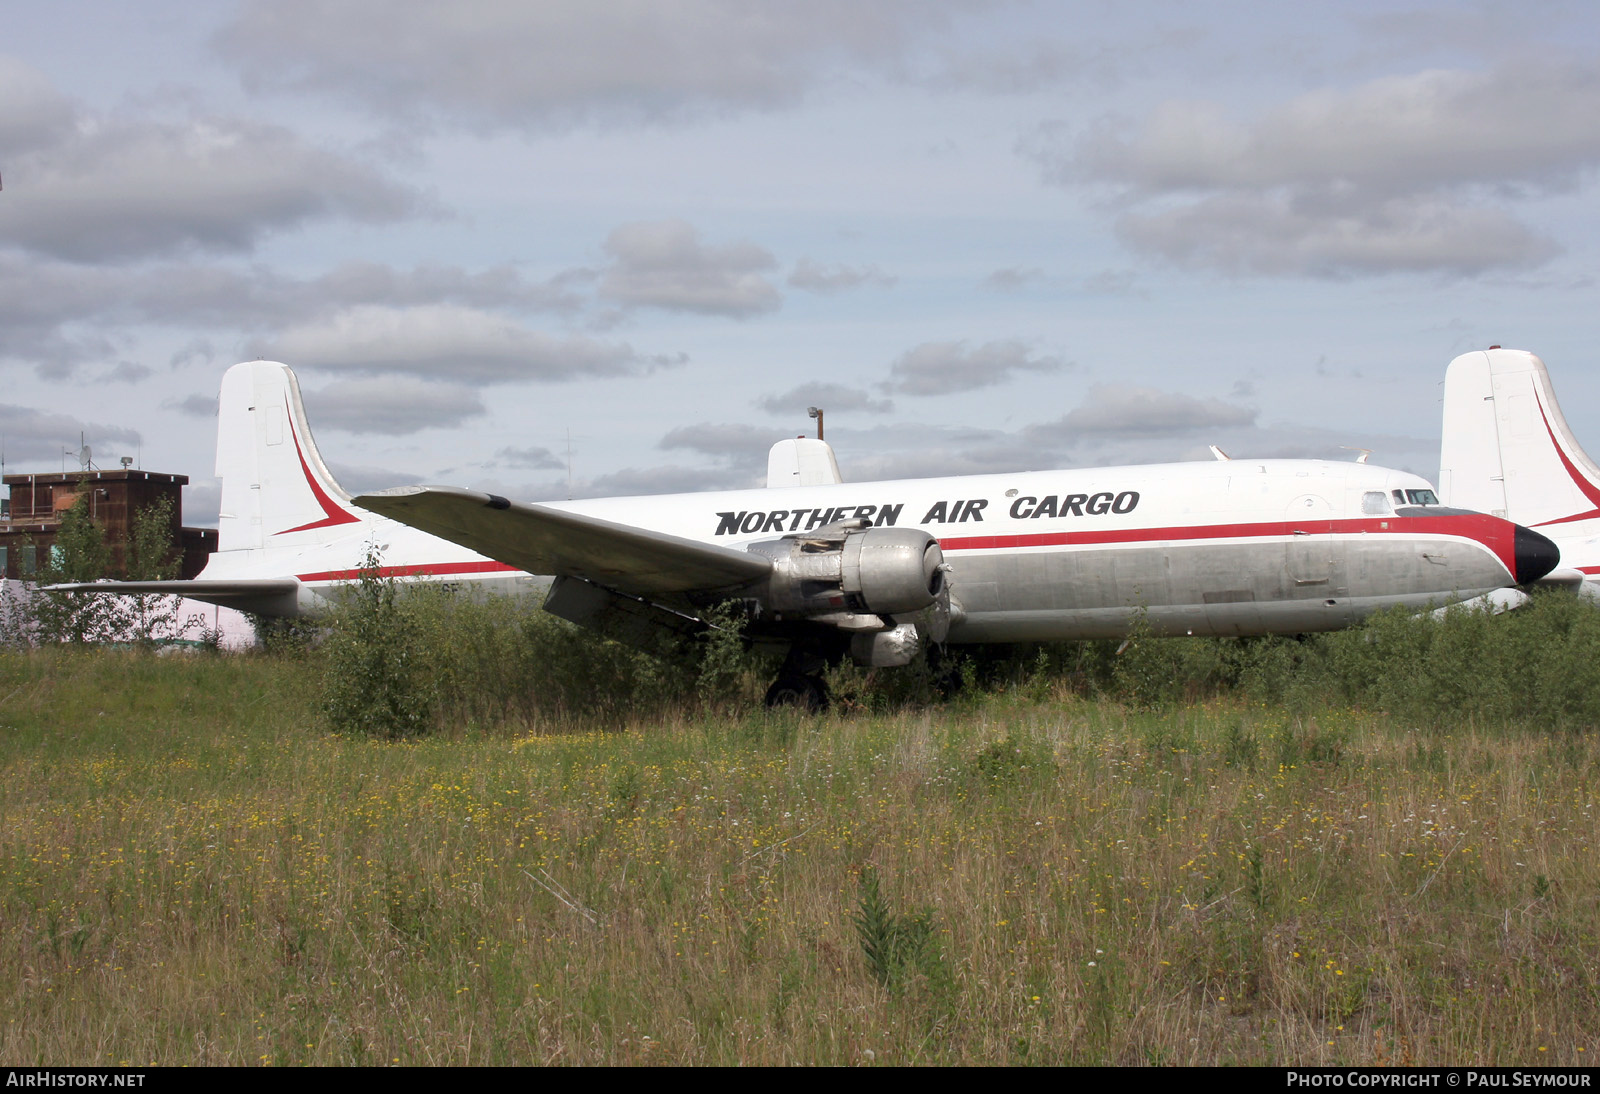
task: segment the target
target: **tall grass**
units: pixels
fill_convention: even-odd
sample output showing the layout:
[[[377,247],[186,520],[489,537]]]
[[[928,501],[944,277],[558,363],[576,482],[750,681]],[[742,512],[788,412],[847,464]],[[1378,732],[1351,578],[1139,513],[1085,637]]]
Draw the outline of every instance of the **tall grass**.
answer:
[[[543,648],[516,610],[463,662],[431,735],[397,743],[329,732],[315,680],[320,654],[159,658],[134,652],[40,650],[0,654],[0,1056],[17,1063],[1077,1063],[1582,1063],[1600,1049],[1598,742],[1544,722],[1571,689],[1527,662],[1550,627],[1583,644],[1588,623],[1561,604],[1490,622],[1531,629],[1500,655],[1457,636],[1397,652],[1398,623],[1325,642],[1215,644],[1233,667],[1175,678],[1170,695],[1115,697],[1114,647],[1054,649],[983,669],[992,683],[946,705],[907,699],[874,711],[877,680],[852,676],[856,706],[815,719],[705,703],[692,676],[673,681],[679,700],[580,702],[584,646]],[[1411,658],[1422,690],[1471,656],[1500,657],[1553,697],[1503,709],[1492,689],[1458,692],[1453,713],[1417,701],[1418,719],[1377,702],[1386,658]],[[1310,683],[1336,655],[1354,657],[1360,699],[1311,701]],[[1211,653],[1151,642],[1135,656],[1208,659]],[[1271,692],[1305,685],[1292,706]]]
[[[1126,642],[1066,643],[979,653],[985,681],[992,688],[1020,689],[1038,695],[1064,690],[1152,709],[1226,695],[1300,710],[1331,704],[1387,712],[1412,724],[1443,727],[1468,719],[1523,722],[1554,728],[1582,728],[1600,724],[1600,610],[1591,602],[1560,593],[1538,594],[1526,608],[1500,615],[1454,607],[1443,621],[1403,611],[1380,613],[1360,629],[1307,636],[1234,639],[1157,638],[1138,633]]]
[[[370,578],[358,584],[326,622],[325,641],[299,646],[311,674],[321,680],[328,723],[339,730],[380,737],[401,737],[506,723],[611,725],[688,710],[715,709],[760,698],[766,662],[741,644],[735,631],[718,631],[707,641],[665,639],[649,652],[628,648],[544,612],[530,599],[466,597],[442,587],[415,586],[400,596],[392,583]]]

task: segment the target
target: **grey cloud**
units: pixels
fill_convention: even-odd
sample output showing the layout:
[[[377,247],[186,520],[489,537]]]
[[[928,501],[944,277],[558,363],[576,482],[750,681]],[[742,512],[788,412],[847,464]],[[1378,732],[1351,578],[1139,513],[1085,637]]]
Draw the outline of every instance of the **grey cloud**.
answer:
[[[535,5],[477,0],[442,5],[413,0],[256,0],[246,4],[215,38],[218,49],[240,66],[248,85],[333,92],[388,115],[447,119],[481,129],[539,129],[590,122],[631,124],[786,106],[841,66],[892,68],[913,44],[945,25],[947,10],[972,5],[886,0],[866,6],[845,0],[819,0],[803,6],[748,4],[738,0],[545,0]]]
[[[939,89],[974,90],[992,93],[1017,94],[1067,82],[1095,81],[1102,84],[1113,78],[1119,67],[1119,59],[1100,48],[1093,53],[1052,42],[1044,42],[1025,49],[1010,49],[1003,51],[972,51],[947,54],[924,82]]]
[[[477,309],[435,304],[405,309],[368,305],[343,310],[330,317],[295,326],[259,343],[260,354],[325,369],[435,376],[476,384],[523,381],[560,381],[586,377],[627,375],[681,363],[685,357],[643,357],[625,343],[605,343],[583,337],[556,337],[526,328],[511,318]]]
[[[13,57],[0,56],[0,147],[5,147],[11,157],[52,143],[75,123],[76,110],[71,100],[59,93],[42,74]]]
[[[803,257],[796,263],[787,280],[788,284],[792,287],[819,294],[831,294],[870,284],[886,287],[894,284],[896,279],[882,273],[876,265],[864,267],[853,267],[842,265],[828,267]]]
[[[1186,264],[1242,272],[1320,276],[1422,270],[1459,273],[1536,264],[1558,252],[1555,244],[1521,223],[1502,206],[1524,193],[1570,189],[1600,162],[1600,68],[1549,60],[1537,65],[1507,63],[1484,71],[1432,70],[1374,80],[1351,89],[1324,89],[1300,96],[1248,123],[1237,122],[1218,104],[1193,101],[1167,102],[1138,125],[1107,118],[1074,141],[1060,127],[1045,127],[1025,149],[1052,182],[1111,187],[1119,234],[1130,246]]]
[[[813,406],[820,407],[826,412],[845,412],[863,410],[872,413],[887,413],[894,408],[891,400],[874,398],[867,390],[829,382],[810,382],[796,387],[782,394],[763,398],[756,404],[769,413],[784,414],[798,411],[803,412]]]
[[[32,124],[34,132],[5,164],[6,201],[0,204],[0,241],[77,263],[139,259],[188,252],[249,252],[269,232],[299,227],[313,220],[337,217],[378,224],[417,215],[427,206],[421,196],[353,157],[312,145],[283,127],[248,120],[213,117],[170,122],[91,115],[79,109],[65,118],[53,107],[20,119],[9,109],[0,120],[0,130]]]
[[[1030,427],[1030,435],[1057,435],[1064,432],[1069,438],[1086,436],[1161,437],[1210,429],[1253,426],[1257,411],[1216,399],[1124,385],[1093,385],[1084,403],[1055,423]]]
[[[541,282],[529,282],[511,265],[501,265],[474,272],[456,266],[424,265],[407,270],[370,262],[350,262],[304,284],[317,298],[352,303],[380,303],[398,305],[453,303],[482,307],[518,307],[565,313],[577,312],[583,302],[569,287],[585,271],[568,271]]]
[[[752,243],[740,242],[713,247],[702,244],[695,229],[681,219],[627,224],[612,231],[604,247],[614,260],[604,273],[598,289],[600,296],[627,307],[652,307],[742,318],[777,309],[782,302],[778,289],[761,273],[777,266],[772,254]]]
[[[368,491],[385,489],[397,486],[422,483],[428,477],[411,471],[332,462],[328,467],[338,484],[348,493],[355,494]]]
[[[1438,197],[1398,198],[1342,212],[1314,207],[1286,195],[1229,194],[1151,213],[1128,212],[1117,222],[1117,235],[1136,249],[1160,254],[1183,266],[1217,268],[1231,273],[1292,274],[1332,277],[1363,273],[1440,271],[1469,276],[1488,267],[1525,267],[1545,261],[1561,250],[1553,240],[1538,235],[1503,210],[1458,205]]]
[[[1045,279],[1043,271],[1036,267],[1013,267],[994,270],[984,279],[983,285],[992,290],[1004,292],[1013,292],[1022,290]]]
[[[607,497],[695,492],[760,486],[763,475],[738,467],[695,468],[669,465],[639,469],[629,468],[597,477],[575,486],[573,497]]]
[[[332,323],[339,313],[363,307],[394,309],[406,305],[449,304],[462,308],[567,311],[573,299],[552,281],[529,282],[508,266],[473,272],[446,266],[422,266],[407,270],[367,263],[345,264],[317,277],[295,279],[258,268],[244,270],[204,264],[173,263],[143,266],[88,266],[0,251],[0,356],[31,361],[45,376],[68,376],[78,364],[117,358],[116,342],[122,331],[145,324],[228,332],[271,331]],[[173,366],[214,358],[219,351],[208,338],[192,338],[172,359]],[[258,350],[267,341],[259,336],[251,347]],[[645,365],[671,363],[659,358]]]
[[[1132,270],[1103,270],[1084,279],[1079,285],[1084,292],[1100,295],[1125,295],[1136,292],[1136,277]]]
[[[548,449],[543,447],[515,448],[506,447],[496,452],[496,459],[509,468],[537,470],[548,469],[561,469],[567,465]]]
[[[946,426],[899,422],[869,429],[841,428],[829,435],[849,481],[875,481],[889,479],[910,479],[946,475],[984,474],[1040,468],[1060,463],[1057,457],[1040,450],[1040,446],[1022,433],[962,426]]]
[[[153,370],[147,366],[128,361],[121,361],[99,377],[101,383],[137,383],[153,374]]]
[[[1485,72],[1434,70],[1375,80],[1349,90],[1320,90],[1298,97],[1249,126],[1232,122],[1218,105],[1204,102],[1172,102],[1158,108],[1130,140],[1118,125],[1103,123],[1082,140],[1071,163],[1057,164],[1056,171],[1160,193],[1195,189],[1323,184],[1333,180],[1380,194],[1397,194],[1467,183],[1565,183],[1600,160],[1600,71],[1572,64],[1506,65]]]
[[[180,399],[165,400],[162,404],[163,408],[173,409],[184,415],[204,419],[214,419],[218,411],[218,399],[216,395],[204,395],[196,393]]]
[[[62,413],[43,411],[28,407],[0,403],[0,434],[4,439],[8,461],[27,460],[56,461],[64,448],[78,450],[80,433],[90,447],[102,449],[115,443],[131,446],[140,443],[140,433],[132,429],[89,422]]]
[[[697,452],[747,467],[765,466],[766,456],[772,445],[783,437],[772,429],[741,424],[722,424],[700,423],[694,425],[676,428],[665,435],[659,443],[661,449],[684,449]]]
[[[305,395],[307,412],[319,428],[332,428],[354,433],[403,435],[429,428],[454,427],[487,412],[478,391],[455,384],[429,382],[407,377],[385,377],[338,381]]]
[[[1050,372],[1063,367],[1059,358],[1035,355],[1025,343],[1016,340],[991,341],[971,350],[964,341],[923,343],[902,355],[892,366],[885,389],[915,395],[939,395],[977,389],[1006,382],[1017,371]]]
[[[194,363],[209,364],[216,358],[216,349],[209,339],[196,338],[189,341],[172,354],[169,362],[172,368],[180,368]]]

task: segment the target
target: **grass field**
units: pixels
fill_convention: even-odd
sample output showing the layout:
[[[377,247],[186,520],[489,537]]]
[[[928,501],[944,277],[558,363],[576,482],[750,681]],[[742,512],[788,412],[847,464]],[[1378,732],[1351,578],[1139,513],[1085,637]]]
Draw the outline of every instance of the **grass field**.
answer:
[[[1420,722],[1350,706],[1207,698],[1140,708],[1078,695],[1060,678],[986,690],[952,704],[800,718],[685,703],[648,717],[551,715],[465,720],[404,744],[333,735],[323,724],[313,655],[162,658],[139,653],[0,652],[0,1058],[11,1064],[1031,1063],[1581,1064],[1600,1051],[1600,872],[1596,857],[1599,748],[1590,732],[1460,714]]]

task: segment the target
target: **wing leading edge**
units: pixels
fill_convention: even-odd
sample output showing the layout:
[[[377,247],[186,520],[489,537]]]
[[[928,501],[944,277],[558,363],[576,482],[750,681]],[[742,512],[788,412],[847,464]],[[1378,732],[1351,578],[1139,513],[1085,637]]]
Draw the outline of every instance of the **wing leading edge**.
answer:
[[[768,577],[773,565],[766,557],[538,505],[514,502],[495,495],[442,486],[409,486],[356,496],[354,504],[533,574],[577,577],[614,590],[641,596],[730,591]]]

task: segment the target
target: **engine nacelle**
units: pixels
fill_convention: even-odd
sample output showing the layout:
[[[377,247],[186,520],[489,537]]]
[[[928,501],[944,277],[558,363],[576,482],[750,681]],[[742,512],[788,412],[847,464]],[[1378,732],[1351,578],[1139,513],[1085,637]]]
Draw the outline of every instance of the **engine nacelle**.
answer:
[[[869,527],[866,520],[849,520],[816,530],[749,545],[749,550],[772,559],[773,569],[761,596],[765,609],[777,615],[812,618],[833,615],[896,615],[919,612],[947,596],[943,555],[936,538],[923,531],[909,528]],[[884,624],[878,623],[869,629],[880,629]]]

